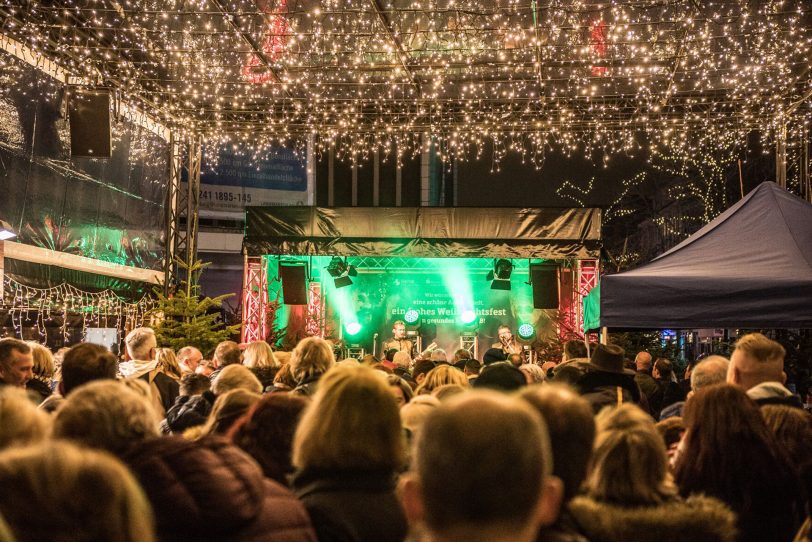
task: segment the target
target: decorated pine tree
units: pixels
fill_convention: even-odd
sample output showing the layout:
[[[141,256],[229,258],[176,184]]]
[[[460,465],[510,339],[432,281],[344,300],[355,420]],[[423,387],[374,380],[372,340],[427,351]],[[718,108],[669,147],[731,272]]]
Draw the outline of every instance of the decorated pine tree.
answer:
[[[209,264],[195,259],[190,263],[177,260],[178,265],[186,270],[187,280],[180,283],[176,291],[167,296],[156,290],[158,301],[155,308],[151,311],[151,315],[158,323],[154,327],[159,346],[168,347],[177,350],[185,346],[195,346],[207,356],[220,342],[230,339],[239,333],[241,325],[225,326],[220,320],[220,308],[224,300],[233,294],[228,294],[215,297],[201,297],[200,292],[199,278],[202,272]]]

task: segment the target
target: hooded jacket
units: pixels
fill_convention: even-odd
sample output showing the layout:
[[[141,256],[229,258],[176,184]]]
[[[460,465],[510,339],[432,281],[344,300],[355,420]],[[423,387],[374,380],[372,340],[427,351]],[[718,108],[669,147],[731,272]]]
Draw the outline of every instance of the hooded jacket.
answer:
[[[570,501],[569,508],[573,518],[582,532],[590,542],[624,542],[632,540],[636,542],[734,542],[736,538],[735,515],[725,504],[714,498],[702,496],[691,496],[684,500],[678,499],[659,505],[626,507],[597,501],[589,497],[581,496]]]
[[[167,436],[138,443],[124,455],[124,459],[141,484],[152,506],[156,520],[157,540],[165,542],[179,542],[209,540],[227,540],[231,542],[315,542],[316,538],[304,506],[284,487],[264,477],[258,464],[244,452],[221,437],[206,437],[197,441],[188,441],[180,437]]]

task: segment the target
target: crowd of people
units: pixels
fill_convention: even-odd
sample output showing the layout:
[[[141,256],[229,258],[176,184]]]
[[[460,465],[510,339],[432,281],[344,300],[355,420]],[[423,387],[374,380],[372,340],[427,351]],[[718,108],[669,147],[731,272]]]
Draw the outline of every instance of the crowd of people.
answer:
[[[175,351],[158,346],[154,330],[140,327],[127,334],[123,361],[102,346],[86,343],[52,354],[47,347],[10,338],[0,340],[0,542],[54,540],[143,542],[200,540],[360,542],[435,541],[524,541],[585,542],[655,541],[786,542],[808,540],[812,466],[812,417],[785,385],[784,348],[758,332],[740,337],[730,358],[712,355],[692,364],[679,376],[672,361],[640,352],[631,360],[619,346],[598,344],[589,349],[582,341],[566,342],[562,360],[527,363],[521,356],[491,348],[479,361],[463,349],[450,356],[439,349],[413,360],[409,349],[391,348],[382,359],[335,360],[332,344],[318,337],[305,338],[290,352],[273,351],[266,343],[223,342],[208,356],[191,346]]]

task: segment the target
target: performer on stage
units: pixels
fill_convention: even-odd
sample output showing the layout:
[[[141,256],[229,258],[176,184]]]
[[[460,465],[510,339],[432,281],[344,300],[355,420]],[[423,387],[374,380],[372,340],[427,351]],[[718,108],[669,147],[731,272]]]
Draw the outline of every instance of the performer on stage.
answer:
[[[511,354],[521,354],[522,348],[512,334],[510,327],[506,325],[500,325],[498,331],[499,343],[492,344],[492,348],[501,349],[507,357]]]
[[[383,344],[383,352],[393,349],[409,353],[410,356],[414,356],[414,349],[415,347],[414,342],[406,338],[406,328],[405,324],[402,320],[398,320],[393,323],[393,338]]]

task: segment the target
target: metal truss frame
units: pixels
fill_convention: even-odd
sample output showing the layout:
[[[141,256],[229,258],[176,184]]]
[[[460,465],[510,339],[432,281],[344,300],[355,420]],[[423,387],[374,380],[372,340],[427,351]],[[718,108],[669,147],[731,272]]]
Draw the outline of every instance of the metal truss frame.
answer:
[[[185,186],[183,184],[183,165],[184,143],[173,133],[170,134],[168,176],[166,203],[164,282],[164,290],[167,295],[184,279],[189,279],[182,267],[178,263],[178,259],[190,264],[196,259],[199,227],[200,181],[202,154],[202,137],[192,136],[186,143],[187,169],[188,173]]]
[[[246,256],[244,262],[244,268],[242,298],[242,309],[243,323],[241,333],[241,342],[245,343],[263,340],[267,337],[267,310],[269,302],[268,298],[266,261],[264,257],[256,257],[250,258]]]

